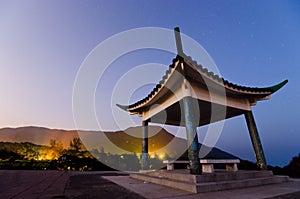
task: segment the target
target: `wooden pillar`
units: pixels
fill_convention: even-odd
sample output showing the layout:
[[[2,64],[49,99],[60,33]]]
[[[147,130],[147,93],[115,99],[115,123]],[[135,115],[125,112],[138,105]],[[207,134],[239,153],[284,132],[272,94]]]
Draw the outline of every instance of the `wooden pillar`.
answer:
[[[197,100],[196,100],[191,97],[186,97],[184,98],[183,99],[183,107],[185,124],[187,137],[188,145],[188,155],[190,167],[190,173],[193,174],[202,174],[202,170],[199,157],[199,146],[197,132],[197,128],[199,121],[199,116],[197,111],[194,110],[199,109]]]
[[[254,149],[257,165],[261,170],[267,170],[267,167],[265,158],[262,146],[258,132],[254,118],[252,111],[248,111],[244,114],[246,120],[250,136],[252,144]]]
[[[141,169],[144,170],[148,170],[149,168],[149,162],[148,145],[148,121],[143,121],[142,124],[142,154]]]

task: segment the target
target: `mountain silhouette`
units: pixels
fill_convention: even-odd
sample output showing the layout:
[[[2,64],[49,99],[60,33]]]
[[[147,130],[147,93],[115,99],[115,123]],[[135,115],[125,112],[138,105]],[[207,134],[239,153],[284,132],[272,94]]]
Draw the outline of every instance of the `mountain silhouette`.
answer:
[[[62,142],[65,149],[68,148],[71,140],[78,137],[81,139],[85,147],[90,150],[96,149],[100,150],[101,148],[108,152],[113,154],[118,153],[140,153],[142,149],[142,127],[132,127],[122,131],[107,132],[99,131],[82,131],[70,130],[52,129],[41,127],[27,126],[29,127],[7,128],[0,129],[0,142],[29,142],[40,145],[49,145],[51,139]],[[149,126],[148,133],[149,137],[148,141],[149,153],[163,154],[167,154],[171,157],[176,157],[182,159],[187,159],[187,141],[184,139],[176,137],[164,129],[158,126]],[[212,148],[199,144],[200,148],[201,148],[200,153],[201,158],[205,157],[208,158],[225,159],[238,158],[233,155],[216,148]]]

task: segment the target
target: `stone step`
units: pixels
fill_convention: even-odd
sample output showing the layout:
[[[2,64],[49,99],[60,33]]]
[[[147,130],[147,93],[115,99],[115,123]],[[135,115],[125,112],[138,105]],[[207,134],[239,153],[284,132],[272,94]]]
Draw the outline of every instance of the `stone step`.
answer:
[[[201,175],[189,175],[188,170],[178,170],[174,171],[158,170],[159,171],[155,171],[147,172],[147,175],[155,177],[172,179],[178,181],[193,183],[214,182],[224,181],[239,180],[256,178],[260,178],[273,176],[273,175],[272,171],[242,171],[242,170],[235,172],[223,172],[217,171],[214,173],[209,173]]]
[[[161,176],[155,176],[151,175],[145,174],[132,173],[134,174],[130,174],[130,177],[140,180],[161,185],[170,187],[183,190],[190,192],[196,193],[205,192],[225,190],[232,189],[244,188],[249,187],[265,185],[269,184],[280,183],[289,181],[289,178],[286,176],[271,176],[255,178],[236,180],[217,181],[213,182],[203,182],[199,183],[191,182],[181,181],[181,179],[171,179]]]
[[[197,193],[197,187],[195,183],[184,182],[176,180],[171,180],[167,178],[161,177],[150,176],[145,174],[132,173],[131,175],[130,173],[130,177],[136,179],[143,181],[161,185],[178,189],[184,190],[190,192]]]
[[[214,182],[200,183],[196,184],[197,190],[198,191],[193,193],[196,193],[206,192],[217,191],[226,190],[243,188],[259,186],[273,184],[287,182],[290,180],[287,176],[272,176],[270,177],[258,178],[248,179],[238,180],[228,181]]]
[[[191,183],[197,183],[197,176],[195,175],[189,175],[188,170],[178,170],[174,171],[162,170],[156,170],[158,171],[153,171],[145,173],[143,173],[149,176],[160,178],[167,178],[167,179],[179,181]]]
[[[230,181],[237,180],[252,179],[268,177],[272,177],[273,175],[272,171],[237,171],[239,172],[234,172],[218,173],[208,174],[198,175],[196,179],[196,183],[207,182],[215,182]]]

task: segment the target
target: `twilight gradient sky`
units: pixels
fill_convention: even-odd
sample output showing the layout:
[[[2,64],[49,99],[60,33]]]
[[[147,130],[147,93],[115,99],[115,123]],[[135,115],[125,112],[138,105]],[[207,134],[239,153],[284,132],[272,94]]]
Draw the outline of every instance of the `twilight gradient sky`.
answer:
[[[250,86],[269,86],[288,78],[289,83],[269,100],[258,103],[253,109],[268,163],[274,165],[285,165],[294,156],[300,152],[300,131],[299,120],[300,102],[299,81],[300,71],[300,3],[296,1],[145,1],[67,1],[0,0],[0,127],[39,126],[63,129],[75,129],[72,112],[72,91],[77,72],[85,57],[101,42],[113,35],[129,29],[149,26],[154,27],[172,28],[179,26],[182,32],[193,38],[203,46],[214,60],[223,77],[235,83]],[[226,121],[225,125],[217,146],[242,158],[254,160],[251,144],[244,118],[240,116]],[[118,67],[112,67],[111,72],[108,71],[106,79],[113,79],[119,77],[134,65],[153,62],[169,65],[174,55],[149,51],[129,55],[117,61]],[[112,130],[116,129],[104,106],[96,104],[98,119],[105,122],[104,130]],[[103,89],[97,89],[96,97],[99,101],[109,101],[112,87],[102,85]],[[153,85],[148,86],[140,89],[135,98],[139,98],[145,95]],[[159,75],[167,68],[162,65],[162,70],[158,71]],[[198,128],[202,138],[201,131],[205,132],[205,128]]]

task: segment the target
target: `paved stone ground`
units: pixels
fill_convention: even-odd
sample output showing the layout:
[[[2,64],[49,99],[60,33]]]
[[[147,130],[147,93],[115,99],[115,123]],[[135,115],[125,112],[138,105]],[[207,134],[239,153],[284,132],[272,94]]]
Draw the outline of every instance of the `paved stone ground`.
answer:
[[[300,197],[300,192],[296,192],[294,193],[293,193],[282,195],[275,197],[269,198],[272,199],[299,199]]]
[[[9,170],[0,170],[0,198],[20,198],[24,199],[39,198],[63,198],[64,196],[63,194],[66,187],[67,182],[70,176],[70,172],[62,171],[46,171],[42,170],[38,171],[27,170],[29,171]]]
[[[71,175],[70,179],[64,193],[66,198],[83,199],[112,199],[116,198],[121,199],[143,199],[143,197],[133,192],[126,189],[125,188],[114,183],[113,182],[103,178],[103,176],[108,176],[112,175],[117,176],[121,175],[117,173],[100,173],[88,174],[78,173],[80,174]]]
[[[173,189],[149,183],[146,183],[129,178],[127,174],[119,172],[78,172],[56,171],[28,171],[6,170],[0,170],[0,199],[13,198],[27,199],[36,198],[59,198],[82,199],[89,199],[98,198],[105,199],[107,198],[112,199],[116,198],[121,199],[128,198],[132,199],[155,198],[189,199],[200,198],[222,198],[242,198],[295,199],[300,199],[300,180],[292,180],[291,182],[266,186],[216,192],[198,194],[194,194],[187,192]]]
[[[300,199],[300,179],[292,179],[290,182],[277,184],[267,185],[262,186],[245,188],[212,192],[203,193],[195,194],[188,192],[158,185],[150,183],[146,183],[135,179],[133,179],[128,176],[104,176],[103,178],[110,180],[121,186],[125,187],[126,189],[131,190],[146,198],[153,199],[161,198],[166,199],[196,199],[200,198],[211,199],[238,199],[242,198],[253,199]]]
[[[39,198],[44,199],[51,198],[86,199],[94,199],[98,198],[105,199],[107,198],[112,199],[117,198],[124,199],[128,198],[133,199],[143,199],[143,197],[112,182],[102,177],[105,176],[115,175],[113,176],[128,175],[123,173],[117,172],[78,172],[58,171],[42,170],[44,171],[20,170],[0,170],[0,198],[6,199],[10,198],[15,199],[32,199]]]

